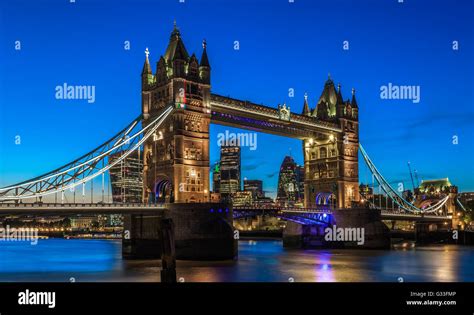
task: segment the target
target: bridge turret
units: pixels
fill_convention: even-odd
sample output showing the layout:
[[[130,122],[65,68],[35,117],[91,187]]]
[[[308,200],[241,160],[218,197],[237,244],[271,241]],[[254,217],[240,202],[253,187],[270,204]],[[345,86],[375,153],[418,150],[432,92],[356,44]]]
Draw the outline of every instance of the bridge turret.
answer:
[[[173,30],[170,36],[170,40],[164,56],[168,66],[169,72],[168,76],[172,76],[178,78],[185,78],[186,74],[185,70],[188,64],[189,59],[189,55],[183,43],[179,29],[177,27],[175,21]]]
[[[151,102],[151,95],[149,89],[150,86],[153,82],[153,76],[149,61],[149,57],[150,51],[146,47],[145,53],[146,57],[142,71],[141,75],[142,81],[142,113],[145,121],[150,117]]]
[[[144,87],[150,84],[153,80],[153,76],[151,68],[149,61],[149,57],[148,57],[150,53],[148,49],[149,48],[146,48],[145,53],[146,56],[141,76],[142,76],[142,86]]]
[[[342,94],[341,89],[341,84],[339,83],[337,87],[337,92],[336,109],[336,113],[337,117],[343,117],[344,115],[344,103]]]
[[[311,207],[317,204],[316,196],[321,193],[327,194],[331,193],[335,200],[337,208],[350,208],[354,202],[359,200],[358,165],[358,121],[352,115],[348,116],[347,113],[352,113],[352,108],[350,100],[344,102],[340,83],[336,88],[332,79],[329,75],[316,107],[310,115],[324,122],[339,124],[340,131],[333,131],[303,141],[305,164],[305,207]]]
[[[311,116],[311,111],[310,111],[307,99],[308,99],[308,95],[309,94],[305,93],[304,98],[304,102],[302,114],[307,116]]]
[[[319,99],[316,107],[313,112],[313,116],[317,116],[320,120],[328,120],[332,121],[336,116],[337,94],[334,84],[333,80],[331,78],[329,74],[323,90]]]
[[[210,84],[210,66],[207,54],[207,44],[206,40],[203,40],[202,47],[203,45],[203,50],[201,58],[201,60],[199,68],[199,75],[202,82],[206,84]]]
[[[168,45],[164,54],[157,63],[157,69],[153,84],[143,88],[142,95],[144,104],[143,109],[145,120],[149,117],[155,117],[161,113],[163,109],[169,106],[174,106],[175,110],[159,129],[154,137],[147,140],[144,145],[145,163],[143,176],[144,194],[143,199],[158,202],[207,202],[209,198],[209,138],[210,110],[210,68],[205,47],[200,63],[195,54],[189,56],[182,39],[181,34],[175,23]]]
[[[351,102],[352,112],[352,117],[356,120],[358,120],[358,105],[356,99],[355,93],[355,89],[353,87],[352,92],[352,98]]]

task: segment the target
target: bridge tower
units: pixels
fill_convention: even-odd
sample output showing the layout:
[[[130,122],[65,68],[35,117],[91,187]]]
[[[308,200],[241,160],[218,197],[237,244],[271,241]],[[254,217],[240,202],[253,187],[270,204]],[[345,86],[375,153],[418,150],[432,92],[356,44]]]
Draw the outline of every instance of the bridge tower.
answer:
[[[171,202],[188,203],[209,201],[209,136],[210,114],[210,66],[206,49],[206,42],[203,40],[203,50],[200,62],[193,53],[190,57],[182,40],[180,32],[175,23],[165,54],[160,57],[157,63],[155,75],[152,73],[147,50],[145,62],[142,73],[142,109],[144,126],[154,119],[165,107],[174,106],[175,111],[150,139],[144,143],[144,171],[143,175],[144,189],[143,201]]]
[[[339,125],[342,132],[332,132],[312,138],[303,140],[303,146],[305,170],[305,207],[314,207],[323,199],[327,201],[330,198],[317,198],[317,196],[326,196],[331,192],[337,208],[350,208],[353,201],[359,201],[358,156],[359,135],[358,116],[358,107],[354,88],[352,92],[352,99],[344,101],[340,85],[336,88],[330,76],[325,84],[324,88],[315,108],[311,110],[308,105],[306,95],[303,111],[303,115],[314,117],[321,121]]]

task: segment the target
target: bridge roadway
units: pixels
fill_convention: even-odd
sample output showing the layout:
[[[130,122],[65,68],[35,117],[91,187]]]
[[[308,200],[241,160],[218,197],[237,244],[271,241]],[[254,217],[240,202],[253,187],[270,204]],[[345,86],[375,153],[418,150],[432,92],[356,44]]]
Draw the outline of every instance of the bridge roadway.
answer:
[[[382,210],[381,212],[381,216],[382,220],[404,220],[411,221],[434,222],[443,222],[448,221],[452,219],[452,217],[450,216],[426,214],[413,214],[403,213],[392,211],[386,210]]]
[[[166,208],[166,204],[120,203],[45,203],[40,204],[36,203],[0,203],[0,215],[63,215],[86,214],[162,214]],[[242,217],[247,215],[240,216],[237,213],[267,214],[274,213],[309,214],[331,214],[334,210],[307,208],[262,207],[234,207],[234,218]],[[443,222],[451,219],[451,216],[444,216],[401,213],[396,211],[382,210],[381,212],[382,220],[401,220],[431,222]]]
[[[451,219],[451,216],[441,216],[426,214],[417,214],[403,213],[395,211],[387,210],[381,210],[381,216],[382,220],[404,220],[411,221],[434,222],[443,222]],[[334,210],[307,208],[293,208],[271,207],[234,207],[234,212],[252,212],[269,213],[277,212],[301,214],[308,213],[325,213],[329,214],[338,210]],[[238,218],[242,216],[234,214],[234,218]]]
[[[153,204],[131,203],[129,204],[117,203],[46,203],[40,204],[30,203],[0,203],[0,215],[63,215],[86,214],[158,214],[162,214],[166,208],[163,204]]]

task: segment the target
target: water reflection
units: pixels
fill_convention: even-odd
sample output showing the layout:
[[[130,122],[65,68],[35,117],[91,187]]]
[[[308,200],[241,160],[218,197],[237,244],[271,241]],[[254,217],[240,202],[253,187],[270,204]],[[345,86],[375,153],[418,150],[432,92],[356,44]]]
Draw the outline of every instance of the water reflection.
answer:
[[[396,282],[400,276],[405,282],[424,281],[442,282],[447,281],[474,281],[474,248],[450,245],[419,247],[405,246],[391,251],[377,250],[290,250],[284,249],[280,240],[244,240],[239,242],[239,259],[235,261],[216,261],[212,262],[178,261],[177,275],[187,282],[252,282],[257,281],[288,282],[291,277],[297,282],[362,282],[381,281]],[[68,281],[72,276],[78,281],[159,281],[160,262],[156,260],[144,260],[122,261],[121,256],[121,241],[105,240],[73,240],[51,239],[41,241],[35,246],[19,242],[0,242],[0,281]]]
[[[322,253],[320,256],[319,262],[317,263],[315,271],[316,273],[315,281],[318,282],[333,282],[335,281],[334,274],[331,263],[331,254],[329,253]]]

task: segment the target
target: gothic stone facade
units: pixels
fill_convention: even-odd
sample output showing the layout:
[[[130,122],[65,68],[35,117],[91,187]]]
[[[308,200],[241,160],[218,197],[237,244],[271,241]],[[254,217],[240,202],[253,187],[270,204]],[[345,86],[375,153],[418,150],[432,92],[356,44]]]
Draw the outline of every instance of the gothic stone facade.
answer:
[[[335,196],[337,208],[350,208],[353,201],[359,201],[358,156],[359,135],[358,116],[358,107],[354,90],[352,90],[352,100],[343,101],[340,84],[336,89],[332,80],[328,78],[322,93],[315,108],[311,110],[308,105],[306,96],[302,115],[316,118],[321,121],[332,122],[340,126],[343,132],[329,133],[323,136],[303,140],[303,148],[305,167],[305,207],[311,207],[316,206],[317,195],[321,193],[331,193]]]
[[[175,26],[165,53],[158,61],[155,75],[152,74],[147,52],[147,57],[142,73],[142,99],[143,125],[149,123],[166,107],[172,104],[176,109],[172,114],[158,130],[154,136],[146,141],[144,145],[144,201],[152,196],[163,202],[209,202],[209,155],[210,93],[210,67],[206,51],[206,45],[203,41],[203,51],[200,63],[194,54],[189,57],[179,31]]]

